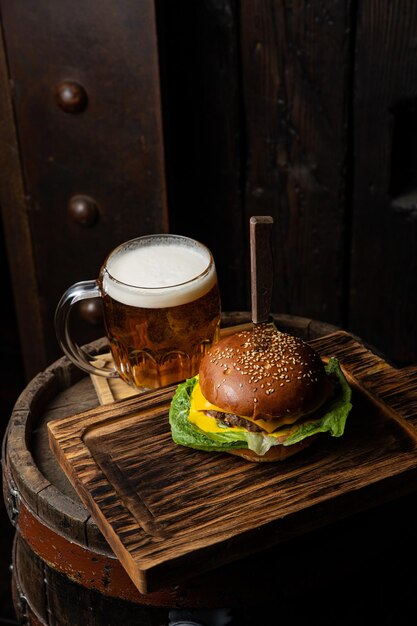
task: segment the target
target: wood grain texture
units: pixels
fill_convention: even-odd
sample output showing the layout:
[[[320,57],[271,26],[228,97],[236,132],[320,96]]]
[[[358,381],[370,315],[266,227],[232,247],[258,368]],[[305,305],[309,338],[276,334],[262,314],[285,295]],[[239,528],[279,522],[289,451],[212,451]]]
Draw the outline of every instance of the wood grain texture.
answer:
[[[168,231],[164,154],[155,9],[153,0],[123,0],[105,10],[100,3],[87,3],[82,11],[74,12],[72,2],[41,0],[35,7],[21,0],[1,0],[1,18],[7,52],[8,74],[13,86],[13,113],[19,140],[8,166],[13,178],[0,171],[2,188],[14,185],[20,202],[15,206],[12,196],[3,208],[15,225],[8,242],[18,298],[18,310],[25,336],[22,347],[31,377],[61,355],[53,332],[55,307],[66,288],[75,282],[97,277],[102,261],[115,246],[138,235]],[[80,84],[87,94],[87,107],[79,113],[66,112],[58,106],[54,94],[60,83],[70,80]],[[98,205],[98,221],[91,227],[83,227],[68,212],[69,199],[80,194],[91,196]],[[104,332],[74,317],[79,344],[87,343]],[[27,256],[22,270],[23,257],[15,255],[18,248]],[[37,355],[31,353],[34,345],[39,346]]]
[[[257,0],[253,2],[241,2],[240,32],[245,135],[245,215],[273,215],[276,226],[276,256],[275,260],[276,282],[272,309],[324,320],[343,326],[343,293],[346,288],[344,259],[347,243],[344,229],[347,146],[347,99],[350,67],[349,34],[351,1],[302,2],[283,3],[278,0]]]
[[[19,292],[20,306],[15,310],[19,322],[20,339],[26,347],[26,360],[25,364],[27,377],[43,368],[47,361],[46,357],[44,332],[40,311],[37,305],[37,291],[36,272],[33,263],[33,243],[31,239],[29,219],[21,164],[19,158],[18,130],[15,123],[12,99],[12,86],[9,78],[6,49],[2,30],[0,36],[0,176],[0,202],[11,275],[15,291],[18,285],[26,286]],[[27,323],[28,310],[32,311],[30,327]],[[12,298],[11,291],[8,297]]]
[[[45,424],[52,419],[61,419],[78,411],[97,406],[97,397],[89,378],[64,357],[50,366],[47,371],[33,380],[22,395],[13,414],[5,440],[2,467],[3,471],[5,500],[9,507],[17,505],[16,549],[13,554],[13,579],[25,601],[22,606],[17,597],[15,603],[19,615],[35,609],[42,623],[60,622],[70,619],[72,624],[83,624],[92,621],[97,624],[118,621],[113,615],[121,615],[128,623],[169,623],[168,611],[177,606],[199,608],[232,607],[238,624],[252,626],[255,620],[248,613],[248,606],[257,607],[251,611],[259,616],[259,605],[263,605],[268,614],[275,610],[269,603],[277,584],[274,578],[265,581],[258,578],[259,563],[265,564],[265,556],[255,556],[207,574],[194,577],[184,584],[179,581],[145,596],[135,587],[68,481],[49,448]],[[223,313],[223,323],[243,322],[251,318],[249,313]],[[107,347],[104,339],[85,348],[93,356]],[[292,319],[296,331],[299,324],[306,331],[310,321]],[[45,596],[44,579],[48,595],[48,606],[43,613],[42,600]],[[290,329],[292,320],[284,315],[283,322]],[[17,501],[10,498],[12,489],[17,491]],[[245,572],[244,578],[240,575],[243,568]],[[39,580],[38,571],[44,572]],[[292,561],[290,548],[288,559]]]
[[[108,378],[92,374],[90,377],[97,395],[100,404],[106,404],[138,394],[139,390],[134,389],[120,378]],[[104,368],[108,369],[114,367],[114,361],[110,352],[99,355],[94,361],[95,367]]]
[[[59,419],[97,407],[98,399],[90,378],[64,356],[32,379],[16,401],[3,442],[3,465],[5,499],[7,508],[13,507],[13,500],[10,496],[10,491],[15,489],[33,513],[38,516],[51,528],[59,527],[61,532],[71,541],[85,541],[90,549],[109,552],[108,545],[88,511],[83,505],[50,450],[46,428],[49,421]],[[305,339],[315,338],[331,331],[332,327],[327,324],[318,324],[311,319],[275,314],[274,319],[279,328]],[[222,312],[222,333],[227,332],[227,327],[248,323],[251,318],[250,312]],[[91,358],[106,352],[108,345],[105,337],[84,347]]]
[[[367,349],[348,333],[340,331],[311,342],[323,356],[338,356],[352,384],[354,408],[344,437],[337,440],[323,437],[309,450],[282,464],[253,465],[227,455],[209,454],[175,446],[171,440],[167,415],[174,388],[165,388],[48,424],[50,443],[58,460],[137,587],[143,592],[234,560],[395,497],[410,490],[417,475],[416,432],[414,428],[417,417],[417,380],[414,369],[403,375]]]
[[[417,348],[417,327],[416,323],[417,297],[417,221],[413,195],[417,187],[415,169],[417,130],[415,77],[417,72],[416,44],[417,6],[413,0],[406,0],[394,6],[387,1],[358,2],[354,112],[354,181],[349,328],[380,348],[386,354],[401,363],[414,362]],[[410,201],[403,205],[399,198],[410,193]]]
[[[271,312],[272,293],[273,289],[274,269],[272,249],[273,220],[271,216],[254,216],[250,218],[250,252],[251,274],[251,299],[252,321],[256,323],[268,322]]]
[[[18,503],[22,499],[34,514],[40,517],[51,527],[58,525],[69,540],[84,541],[91,528],[90,546],[103,547],[103,539],[89,523],[90,515],[77,498],[73,489],[64,474],[55,471],[49,448],[42,434],[42,423],[49,418],[51,412],[55,418],[70,414],[76,397],[76,404],[86,410],[96,405],[97,401],[91,389],[91,384],[81,371],[66,359],[62,358],[37,375],[23,391],[16,402],[3,440],[2,469],[6,507],[11,508],[14,504],[11,492],[16,491],[18,495]],[[85,348],[93,358],[107,344],[100,340]],[[89,390],[84,389],[86,381],[89,385]]]

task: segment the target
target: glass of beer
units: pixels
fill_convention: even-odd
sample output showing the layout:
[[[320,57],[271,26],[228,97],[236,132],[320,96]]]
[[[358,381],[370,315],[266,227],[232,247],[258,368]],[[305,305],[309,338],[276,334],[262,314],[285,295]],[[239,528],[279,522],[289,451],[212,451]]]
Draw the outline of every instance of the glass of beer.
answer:
[[[57,306],[55,324],[58,341],[65,354],[80,368],[89,373],[110,377],[120,376],[127,384],[139,389],[151,389],[175,383],[198,372],[200,361],[206,351],[218,337],[220,318],[220,299],[215,265],[212,255],[206,246],[190,238],[171,234],[159,234],[140,237],[122,244],[110,253],[101,268],[98,280],[90,280],[77,283],[66,291]],[[103,301],[104,325],[115,367],[111,370],[97,367],[85,351],[72,340],[69,325],[71,309],[77,301],[98,296]]]

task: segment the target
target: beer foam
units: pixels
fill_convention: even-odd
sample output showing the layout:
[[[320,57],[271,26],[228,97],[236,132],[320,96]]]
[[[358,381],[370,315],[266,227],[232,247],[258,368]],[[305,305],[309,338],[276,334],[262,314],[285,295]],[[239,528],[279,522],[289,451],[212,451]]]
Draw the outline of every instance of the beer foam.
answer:
[[[214,263],[210,264],[211,257],[207,249],[196,242],[185,239],[185,243],[172,243],[161,238],[160,242],[138,246],[132,245],[115,251],[107,261],[107,270],[103,275],[103,289],[112,298],[127,305],[145,308],[157,308],[177,306],[197,299],[209,291],[216,282],[216,274]]]

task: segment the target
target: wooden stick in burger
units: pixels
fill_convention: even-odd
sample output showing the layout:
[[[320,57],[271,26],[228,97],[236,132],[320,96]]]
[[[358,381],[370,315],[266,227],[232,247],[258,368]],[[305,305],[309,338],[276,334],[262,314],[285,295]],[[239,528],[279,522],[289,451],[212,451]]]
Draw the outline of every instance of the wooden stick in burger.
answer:
[[[225,337],[212,346],[202,360],[198,375],[179,384],[171,404],[169,418],[173,439],[177,444],[208,452],[224,452],[255,462],[282,461],[306,448],[323,432],[338,437],[343,434],[347,417],[351,408],[351,391],[336,359],[330,357],[326,366],[316,351],[301,339],[278,330],[270,317],[273,277],[272,249],[271,244],[273,221],[270,216],[250,218],[252,313],[252,328]]]
[[[272,242],[273,218],[270,216],[254,216],[250,218],[250,250],[251,272],[251,292],[252,320],[254,324],[270,323],[270,315],[274,274],[273,267]]]

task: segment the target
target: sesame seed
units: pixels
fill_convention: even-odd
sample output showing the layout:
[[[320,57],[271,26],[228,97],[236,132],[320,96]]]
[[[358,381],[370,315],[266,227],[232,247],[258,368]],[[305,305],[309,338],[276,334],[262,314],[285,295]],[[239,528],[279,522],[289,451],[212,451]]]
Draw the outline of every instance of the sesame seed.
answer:
[[[252,385],[260,385],[260,389],[266,389],[265,393],[277,382],[280,388],[293,381],[304,381],[309,384],[316,382],[321,374],[321,368],[312,366],[307,373],[305,369],[310,361],[309,351],[304,348],[305,342],[293,336],[279,331],[270,324],[257,324],[252,329],[238,332],[239,344],[234,347],[228,346],[213,347],[211,351],[210,362],[221,368],[223,375],[237,373],[242,377],[246,376],[247,382]],[[243,383],[238,383],[241,388]]]

